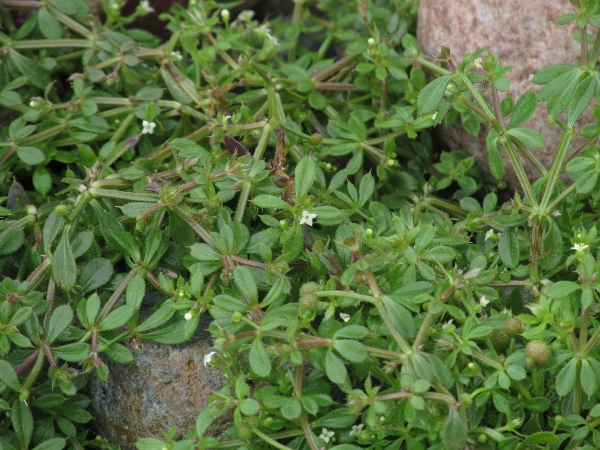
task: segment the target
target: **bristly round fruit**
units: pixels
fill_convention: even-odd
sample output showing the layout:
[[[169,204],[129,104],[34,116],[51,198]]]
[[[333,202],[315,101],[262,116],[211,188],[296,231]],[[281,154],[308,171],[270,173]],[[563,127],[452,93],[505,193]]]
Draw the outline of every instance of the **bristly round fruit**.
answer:
[[[528,343],[525,350],[526,355],[530,358],[539,366],[544,365],[550,361],[551,357],[551,353],[550,349],[546,343],[540,340],[533,340]]]
[[[301,309],[307,311],[311,311],[315,309],[318,305],[319,300],[315,294],[321,289],[321,286],[316,283],[312,282],[303,284],[300,290],[300,305]]]
[[[510,344],[510,337],[502,330],[494,329],[489,336],[489,338],[494,348],[498,352],[502,352],[508,348]]]
[[[505,321],[504,326],[504,332],[510,337],[514,337],[522,333],[524,329],[522,321],[517,317],[511,317]]]

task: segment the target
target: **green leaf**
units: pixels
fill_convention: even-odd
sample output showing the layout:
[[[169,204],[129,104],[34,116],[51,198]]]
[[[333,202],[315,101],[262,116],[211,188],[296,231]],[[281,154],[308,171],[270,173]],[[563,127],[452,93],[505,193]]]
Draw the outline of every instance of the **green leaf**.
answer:
[[[22,448],[29,448],[34,426],[32,413],[25,402],[18,399],[13,403],[12,409],[11,422],[12,420],[13,427]]]
[[[244,266],[237,266],[234,272],[234,278],[236,285],[242,294],[245,295],[252,304],[258,304],[258,292],[256,282],[252,273],[248,267]]]
[[[521,442],[520,448],[526,448],[530,445],[548,444],[556,441],[557,437],[554,432],[537,432],[539,433],[534,433],[528,436]],[[522,446],[528,446],[526,447],[521,447]]]
[[[45,161],[45,156],[42,151],[35,147],[19,147],[17,150],[17,154],[20,159],[26,164],[33,166],[40,164]]]
[[[579,177],[577,179],[575,183],[577,192],[583,194],[587,194],[593,191],[597,184],[599,175],[594,169],[589,171],[585,172]]]
[[[404,338],[412,338],[416,333],[416,328],[412,314],[403,306],[398,302],[388,296],[384,296],[383,301],[386,309],[394,326]]]
[[[85,343],[74,343],[68,344],[61,346],[55,346],[51,349],[54,356],[68,362],[81,362],[90,355],[91,349],[90,345]]]
[[[417,104],[419,112],[423,115],[429,114],[436,110],[444,97],[447,86],[453,75],[445,75],[434,80],[425,87],[418,96]]]
[[[256,206],[267,209],[278,209],[282,210],[291,211],[292,207],[286,202],[280,198],[270,195],[264,194],[266,195],[257,195],[253,201]]]
[[[252,344],[250,349],[249,356],[249,360],[250,366],[253,372],[260,377],[267,377],[271,371],[271,362],[269,357],[262,343],[259,339],[255,339]]]
[[[537,95],[532,91],[530,90],[523,94],[516,104],[512,112],[508,128],[515,128],[519,126],[533,115],[537,108]]]
[[[336,429],[350,428],[355,423],[359,416],[359,415],[352,412],[349,409],[341,407],[333,410],[316,419],[312,424],[313,427],[322,427]]]
[[[589,361],[584,359],[581,361],[580,378],[582,387],[585,393],[591,398],[596,392],[597,386],[597,380],[596,375]]]
[[[212,423],[213,421],[214,408],[210,404],[201,410],[197,417],[196,422],[196,429],[197,437],[201,438]]]
[[[498,148],[498,134],[492,130],[488,134],[486,141],[486,147],[488,154],[488,160],[491,174],[495,179],[500,180],[503,178],[504,172],[504,167]]]
[[[314,182],[316,177],[316,164],[312,157],[307,156],[300,161],[296,167],[295,172],[295,176],[296,200],[307,193]]]
[[[547,106],[548,114],[556,116],[562,113],[568,106],[577,87],[581,72],[581,68],[576,66],[570,66],[563,72],[556,72],[560,73],[552,79],[542,90],[539,95],[539,101],[547,101]],[[543,70],[534,77],[535,79]]]
[[[338,384],[342,384],[346,381],[347,371],[343,361],[334,354],[331,349],[328,349],[326,354],[325,361],[325,369],[327,377],[334,383]]]
[[[35,170],[32,179],[35,190],[42,196],[46,196],[51,189],[52,185],[52,180],[50,175],[47,169],[44,166],[38,165]]]
[[[368,328],[358,325],[349,325],[335,332],[333,338],[342,338],[361,339],[365,337],[369,332]]]
[[[137,328],[137,332],[142,332],[150,330],[160,326],[170,319],[176,311],[171,305],[165,304],[156,311],[141,324]]]
[[[0,360],[0,382],[2,382],[11,389],[18,392],[20,391],[20,384],[18,380],[18,377],[16,373],[11,364],[4,360]]]
[[[68,230],[65,229],[55,251],[52,262],[53,273],[53,277],[57,285],[67,290],[71,290],[75,286],[76,278],[76,269],[75,258],[71,248],[70,242],[68,234]]]
[[[368,355],[367,351],[365,347],[362,343],[352,340],[337,339],[333,341],[333,346],[340,354],[343,357],[347,360],[354,363],[360,363],[367,359]]]
[[[154,268],[160,261],[163,256],[169,248],[169,239],[167,233],[157,227],[153,227],[149,232],[145,241],[143,261],[148,268]]]
[[[142,276],[138,274],[132,278],[127,287],[126,292],[126,304],[132,307],[137,310],[140,306],[144,297],[145,293],[145,282]]]
[[[576,379],[577,365],[578,359],[571,359],[560,371],[556,379],[556,391],[558,395],[562,397],[570,393],[573,389],[575,385]]]
[[[59,21],[44,7],[39,10],[38,15],[38,20],[39,28],[43,35],[48,39],[60,39],[62,35],[62,27]]]
[[[595,94],[597,85],[596,78],[590,76],[581,81],[574,93],[569,105],[567,121],[567,126],[571,128],[587,108]]]
[[[498,248],[500,257],[504,264],[508,267],[514,269],[517,265],[519,261],[519,251],[518,240],[515,232],[513,228],[508,228],[501,236],[499,241]]]
[[[33,85],[43,90],[50,81],[48,75],[39,64],[17,52],[13,47],[8,54],[9,57],[21,73],[28,78]]]
[[[46,342],[50,344],[54,342],[63,332],[71,323],[73,319],[73,311],[69,305],[61,305],[54,310],[52,314],[48,323],[48,330],[46,338]]]
[[[64,218],[56,213],[54,210],[49,215],[44,224],[42,235],[44,244],[44,248],[47,253],[50,249],[51,245],[55,239],[58,235],[64,224]]]
[[[23,230],[20,228],[8,228],[1,232],[0,233],[0,256],[10,255],[15,252],[23,245],[25,237]]]
[[[527,146],[533,148],[540,148],[544,147],[544,140],[541,134],[537,131],[531,129],[525,128],[516,128],[507,130],[507,133],[520,141]]]
[[[129,305],[124,305],[114,310],[106,316],[98,326],[99,330],[103,331],[115,329],[120,327],[124,325],[130,319],[134,312],[134,308]]]
[[[83,269],[79,279],[79,284],[81,287],[82,293],[86,293],[101,287],[109,281],[113,274],[113,268],[111,263],[109,260],[102,258],[95,258],[87,263]]]
[[[459,414],[455,408],[450,407],[448,417],[445,422],[443,427],[441,436],[444,447],[445,450],[464,450],[467,444],[467,432],[466,427]]]
[[[558,281],[551,286],[548,290],[548,296],[551,298],[560,299],[564,298],[568,296],[572,293],[580,289],[581,285],[577,283],[569,281]]]
[[[301,416],[302,410],[302,406],[300,402],[297,398],[288,398],[285,402],[280,409],[283,416],[285,418],[288,420],[293,420],[297,419]]]
[[[144,438],[139,440],[136,444],[136,448],[139,450],[163,450],[164,448],[168,448],[168,443],[152,438]]]
[[[533,412],[540,413],[547,411],[550,407],[553,404],[544,397],[535,397],[526,400],[524,404],[525,408]]]
[[[66,444],[66,442],[64,438],[52,438],[47,440],[46,440],[37,446],[32,449],[34,450],[62,450]]]

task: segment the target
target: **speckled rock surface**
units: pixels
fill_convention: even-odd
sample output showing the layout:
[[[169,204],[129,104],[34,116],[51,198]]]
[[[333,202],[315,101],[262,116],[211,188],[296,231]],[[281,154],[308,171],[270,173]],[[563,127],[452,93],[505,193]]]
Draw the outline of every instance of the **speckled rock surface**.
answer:
[[[134,449],[136,441],[145,437],[163,438],[164,434],[174,425],[179,426],[179,436],[184,438],[189,430],[194,429],[197,415],[201,408],[207,404],[209,395],[223,387],[227,382],[221,371],[211,366],[205,367],[203,361],[204,355],[212,351],[210,335],[205,331],[199,331],[190,342],[174,346],[145,342],[142,351],[133,351],[135,361],[129,364],[123,365],[108,363],[110,372],[106,383],[99,381],[96,377],[92,377],[90,383],[90,396],[92,400],[92,412],[94,416],[94,426],[101,435],[120,445],[122,449]],[[219,437],[230,424],[230,418],[226,416],[216,420],[210,430],[210,436]],[[206,315],[206,321],[200,325],[199,330],[207,328],[210,318]]]
[[[530,88],[539,93],[542,87],[530,82],[531,76],[547,65],[564,63],[577,64],[580,49],[571,36],[576,30],[575,25],[560,26],[555,23],[557,18],[574,10],[567,0],[534,0],[524,3],[518,0],[420,0],[417,37],[422,50],[426,53],[436,56],[441,45],[448,45],[457,64],[467,54],[484,47],[497,56],[503,65],[511,65],[515,68],[507,74],[511,82],[511,91],[517,99]],[[468,135],[458,123],[450,127],[439,126],[441,135],[451,148],[462,149],[475,156],[480,167],[488,171],[487,154],[485,146],[486,129],[477,137]],[[545,166],[549,167],[560,133],[560,128],[547,125],[546,105],[542,103],[535,115],[522,125],[540,131],[546,140],[546,149],[532,150]],[[513,188],[519,185],[505,152],[500,150],[507,169],[505,179]],[[536,170],[524,161],[530,180],[539,176]],[[590,109],[579,122],[594,120]],[[574,140],[571,149],[576,148],[584,139]],[[501,99],[507,95],[501,92]]]

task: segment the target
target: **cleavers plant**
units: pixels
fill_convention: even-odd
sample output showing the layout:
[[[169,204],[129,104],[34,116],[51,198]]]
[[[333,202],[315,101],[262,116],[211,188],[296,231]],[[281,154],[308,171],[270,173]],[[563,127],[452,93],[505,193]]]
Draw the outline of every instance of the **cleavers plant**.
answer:
[[[0,0],[1,41],[0,102],[3,108],[0,149],[0,194],[2,198],[0,233],[0,410],[0,446],[9,449],[115,448],[113,444],[95,435],[84,388],[90,376],[107,379],[110,364],[131,362],[146,340],[175,345],[194,335],[202,314],[209,314],[217,355],[206,357],[230,379],[198,416],[194,430],[174,430],[138,441],[139,450],[225,448],[334,449],[600,448],[598,279],[598,148],[599,124],[583,124],[586,146],[568,152],[580,115],[600,93],[597,62],[600,40],[587,32],[600,22],[598,1],[572,1],[575,12],[560,21],[577,21],[582,51],[580,64],[551,66],[533,77],[543,91],[499,100],[509,86],[506,68],[492,55],[474,52],[456,66],[447,47],[439,52],[448,70],[421,56],[413,36],[417,3],[409,0],[296,0],[292,18],[259,23],[248,10],[234,18],[226,8],[235,5],[192,0],[188,9],[177,7],[163,17],[172,34],[167,43],[129,24],[147,11],[141,5],[132,17],[122,17],[119,0],[104,1],[105,23],[88,16],[86,2],[71,0]],[[507,151],[522,188],[505,204],[496,193],[501,183],[487,180],[463,151],[440,152],[427,129],[443,120],[451,124],[458,116],[471,134],[490,126],[487,142],[491,172],[499,181],[505,172],[498,152]],[[544,101],[555,125],[564,130],[551,167],[544,168],[534,154],[544,143],[541,133],[520,126]],[[226,438],[210,435],[212,420],[233,410]],[[529,181],[519,158],[527,158],[540,172],[539,180]],[[32,9],[22,24],[14,21],[9,8]],[[490,86],[490,101],[474,86],[482,82]],[[439,77],[427,85],[424,69]],[[150,291],[159,292],[159,301],[148,302]]]

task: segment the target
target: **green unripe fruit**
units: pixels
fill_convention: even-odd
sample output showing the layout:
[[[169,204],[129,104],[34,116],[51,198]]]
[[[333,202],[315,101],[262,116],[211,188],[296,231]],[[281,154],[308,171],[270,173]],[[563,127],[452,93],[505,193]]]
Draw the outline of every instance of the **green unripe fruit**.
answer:
[[[243,425],[239,427],[238,431],[238,435],[240,439],[246,441],[252,438],[253,437],[253,433],[251,427],[247,425]]]
[[[232,315],[232,319],[234,322],[238,322],[241,321],[243,316],[241,312],[239,311],[234,311]]]
[[[511,317],[505,321],[504,326],[504,331],[509,337],[514,337],[520,334],[524,331],[523,323],[520,318],[515,317]]]
[[[528,343],[525,350],[526,355],[530,358],[539,366],[544,365],[550,361],[551,357],[551,352],[547,344],[540,340],[533,340]]]
[[[315,295],[321,288],[319,284],[310,282],[312,283],[305,283],[300,289],[300,308],[305,311],[313,311],[318,306],[319,300],[317,296]]]
[[[510,337],[502,330],[494,329],[489,336],[490,342],[491,340],[492,345],[497,352],[502,352],[508,348],[510,344]]]
[[[322,135],[318,133],[314,133],[314,134],[310,136],[309,143],[312,145],[319,145],[323,141],[323,137]]]
[[[249,427],[254,428],[259,427],[261,423],[261,421],[258,417],[254,416],[250,416],[246,418],[246,423]]]

